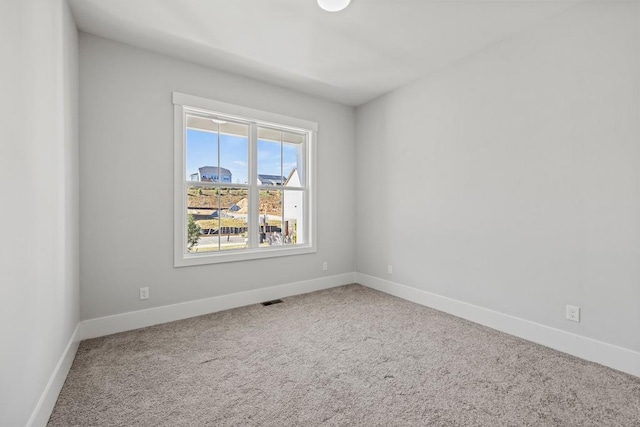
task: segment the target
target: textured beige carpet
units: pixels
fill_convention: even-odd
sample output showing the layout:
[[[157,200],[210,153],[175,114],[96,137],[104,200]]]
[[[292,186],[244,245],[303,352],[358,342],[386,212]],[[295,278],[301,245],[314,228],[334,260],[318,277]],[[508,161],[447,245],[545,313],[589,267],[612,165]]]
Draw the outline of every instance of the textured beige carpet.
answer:
[[[82,342],[48,425],[53,426],[304,426],[327,425],[362,426],[640,426],[640,379],[596,364],[590,363],[446,314],[356,285],[343,287],[284,299],[284,303],[266,307],[255,305]]]

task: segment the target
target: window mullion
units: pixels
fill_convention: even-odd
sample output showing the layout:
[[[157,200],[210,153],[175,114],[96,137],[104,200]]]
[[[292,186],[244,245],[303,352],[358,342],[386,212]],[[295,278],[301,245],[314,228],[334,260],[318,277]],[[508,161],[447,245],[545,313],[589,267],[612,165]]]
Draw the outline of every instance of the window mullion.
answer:
[[[279,179],[281,188],[280,195],[280,208],[281,238],[283,243],[286,232],[285,227],[284,207],[285,205],[285,196],[284,185],[285,183],[283,178],[284,174],[284,137],[283,139],[284,132],[280,131],[280,175]]]
[[[258,154],[257,145],[257,125],[251,122],[249,136],[249,165],[248,169],[249,189],[249,197],[248,222],[249,228],[248,237],[249,248],[257,248],[259,245],[259,191],[258,184],[257,161]]]
[[[218,225],[218,232],[217,236],[218,244],[218,251],[222,250],[221,249],[221,230],[222,224],[221,217],[222,219],[221,200],[221,188],[220,186],[217,187],[217,203]],[[216,121],[217,125],[217,166],[216,170],[217,182],[219,186],[221,182],[221,172],[220,167],[221,163],[220,152],[220,145],[221,141],[220,134],[220,123]]]

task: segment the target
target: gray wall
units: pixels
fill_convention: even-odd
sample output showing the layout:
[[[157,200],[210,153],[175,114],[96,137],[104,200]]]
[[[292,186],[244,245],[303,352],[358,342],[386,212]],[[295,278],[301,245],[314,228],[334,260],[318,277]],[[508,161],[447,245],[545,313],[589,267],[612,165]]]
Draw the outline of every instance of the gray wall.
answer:
[[[354,228],[355,196],[355,112],[352,108],[210,69],[90,35],[80,33],[81,129],[81,318],[86,319],[209,297],[355,271],[355,232]],[[173,120],[172,90],[319,122],[318,151],[318,253],[284,258],[180,268],[173,268]],[[143,301],[138,300],[138,288],[149,285],[151,298]],[[324,273],[320,267],[325,259],[329,262],[329,271]],[[133,176],[154,178],[134,181]]]
[[[632,3],[584,3],[514,38],[491,47],[357,109],[357,163],[358,271],[631,349],[640,352],[640,262],[640,5]],[[582,307],[582,323],[573,323],[564,319],[566,303]],[[394,266],[392,277],[386,271],[388,263]]]
[[[76,29],[64,1],[0,2],[0,44],[3,60],[2,144],[0,148],[0,189],[4,202],[0,214],[0,322],[3,342],[0,351],[0,425],[25,425],[81,318],[85,319],[352,271],[359,271],[639,351],[640,337],[635,330],[640,321],[640,145],[640,5],[628,3],[584,3],[544,24],[354,110],[350,108],[84,34],[80,38],[80,59]],[[171,92],[175,90],[319,122],[319,251],[315,255],[176,269],[172,267],[172,117]],[[583,322],[579,324],[564,321],[565,303],[583,307]],[[79,172],[77,125],[78,78],[81,86],[81,146]],[[151,287],[151,300],[138,301],[138,287]],[[154,180],[131,182],[131,177],[154,175]],[[329,260],[329,273],[320,271],[323,260]],[[394,265],[394,275],[386,275],[386,264]]]
[[[0,217],[0,325],[2,341],[0,345],[0,426],[22,426],[26,424],[72,336],[79,319],[78,214],[78,148],[77,125],[78,45],[76,29],[64,0],[35,0],[26,2],[0,2],[0,48],[2,67],[0,116],[2,136],[0,146],[0,193],[2,197]]]

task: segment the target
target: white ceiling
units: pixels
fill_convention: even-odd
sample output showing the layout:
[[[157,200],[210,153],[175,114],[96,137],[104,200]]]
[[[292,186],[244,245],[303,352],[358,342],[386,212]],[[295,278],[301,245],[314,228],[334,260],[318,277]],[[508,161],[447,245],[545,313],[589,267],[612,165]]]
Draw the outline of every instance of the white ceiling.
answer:
[[[315,0],[69,0],[72,10],[80,30],[164,54],[354,106],[359,105],[483,48],[513,35],[574,5],[578,0],[556,1],[507,0],[501,1],[474,0],[468,1],[446,0],[352,0],[352,4],[342,12],[331,13],[320,10]]]

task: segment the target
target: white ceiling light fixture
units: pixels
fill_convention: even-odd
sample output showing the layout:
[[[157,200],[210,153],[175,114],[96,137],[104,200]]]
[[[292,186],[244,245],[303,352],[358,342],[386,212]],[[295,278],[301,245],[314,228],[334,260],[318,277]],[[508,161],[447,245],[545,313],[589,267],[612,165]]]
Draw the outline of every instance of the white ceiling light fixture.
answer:
[[[326,11],[331,12],[335,12],[340,11],[346,8],[349,4],[351,0],[317,0],[319,6]]]

